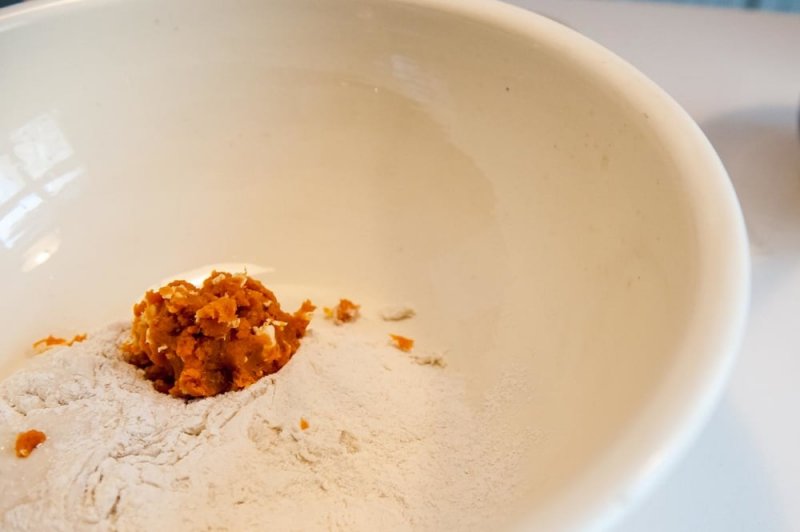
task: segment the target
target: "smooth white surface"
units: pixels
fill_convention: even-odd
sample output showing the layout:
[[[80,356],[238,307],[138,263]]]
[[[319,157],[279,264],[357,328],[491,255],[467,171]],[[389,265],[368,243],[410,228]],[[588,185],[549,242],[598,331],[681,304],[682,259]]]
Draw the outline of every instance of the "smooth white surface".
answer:
[[[0,345],[8,352],[47,328],[114,320],[143,287],[166,275],[210,262],[251,262],[272,268],[268,282],[340,287],[357,300],[411,298],[420,310],[419,340],[443,343],[454,352],[451,367],[466,374],[473,398],[494,386],[502,386],[508,402],[485,431],[528,430],[518,483],[490,520],[519,516],[547,531],[589,522],[604,523],[631,504],[693,436],[717,397],[739,339],[749,277],[742,221],[720,163],[692,121],[663,92],[604,50],[553,23],[495,4],[442,0],[435,10],[416,0],[398,3],[242,1],[228,11],[211,2],[61,2],[57,16],[43,8],[27,18],[1,20],[0,47],[5,198],[0,273],[7,283],[1,310],[14,318],[15,329]],[[525,381],[507,387],[505,372]]]
[[[706,430],[665,482],[616,528],[614,532],[665,532],[800,531],[800,425],[796,411],[800,402],[800,234],[800,137],[798,133],[798,106],[800,102],[800,16],[745,12],[710,8],[560,0],[520,0],[516,4],[556,18],[610,48],[657,82],[684,106],[710,138],[732,178],[742,204],[751,239],[753,258],[753,288],[751,317],[744,344],[726,394]]]

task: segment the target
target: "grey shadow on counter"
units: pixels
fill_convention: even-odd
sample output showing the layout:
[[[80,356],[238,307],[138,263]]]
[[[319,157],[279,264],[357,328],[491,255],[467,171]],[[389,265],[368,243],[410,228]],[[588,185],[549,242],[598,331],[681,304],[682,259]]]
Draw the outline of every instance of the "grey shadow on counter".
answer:
[[[753,313],[769,295],[780,291],[793,269],[790,264],[798,261],[800,254],[800,137],[798,108],[787,106],[747,108],[736,113],[721,115],[700,125],[717,151],[727,169],[740,201],[749,235],[753,265],[754,296],[751,305]]]
[[[732,114],[722,115],[700,125],[719,154],[727,169],[739,197],[747,225],[754,257],[780,255],[784,251],[800,251],[800,136],[798,132],[798,107],[761,107],[748,109]]]
[[[646,500],[610,532],[739,531],[775,531],[786,530],[786,525],[782,526],[781,509],[776,499],[758,450],[749,437],[747,427],[742,424],[732,404],[724,400],[698,439],[677,466]]]

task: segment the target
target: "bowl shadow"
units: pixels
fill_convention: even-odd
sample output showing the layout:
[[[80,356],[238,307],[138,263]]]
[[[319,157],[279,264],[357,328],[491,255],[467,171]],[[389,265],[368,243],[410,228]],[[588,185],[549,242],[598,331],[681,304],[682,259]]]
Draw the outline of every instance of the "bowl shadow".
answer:
[[[798,126],[798,109],[787,106],[747,108],[736,113],[723,115],[705,122],[701,126],[719,154],[728,171],[741,203],[748,229],[754,256],[779,254],[800,249],[800,132]]]
[[[742,422],[730,401],[724,400],[695,444],[660,486],[616,528],[613,532],[667,532],[697,530],[785,530],[779,504],[774,495],[763,460],[748,434],[748,429]]]

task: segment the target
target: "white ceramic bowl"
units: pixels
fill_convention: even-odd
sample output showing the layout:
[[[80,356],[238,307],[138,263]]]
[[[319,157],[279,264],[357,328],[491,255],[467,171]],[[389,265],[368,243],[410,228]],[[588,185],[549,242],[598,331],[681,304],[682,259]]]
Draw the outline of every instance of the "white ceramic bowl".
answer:
[[[509,390],[507,415],[485,430],[501,431],[510,425],[532,429],[523,458],[524,481],[497,514],[497,524],[552,530],[608,524],[670,464],[702,424],[722,386],[743,329],[748,290],[748,261],[742,217],[723,167],[696,125],[669,97],[620,59],[579,35],[549,20],[497,3],[463,0],[350,1],[241,0],[228,4],[203,0],[81,1],[32,3],[0,12],[0,261],[6,329],[0,340],[3,363],[13,364],[33,339],[50,332],[75,332],[128,316],[130,303],[148,286],[169,275],[214,262],[255,263],[272,267],[268,282],[323,289],[368,301],[413,301],[418,310],[417,337],[450,348],[451,368],[466,375],[475,398],[510,371],[526,384]]]

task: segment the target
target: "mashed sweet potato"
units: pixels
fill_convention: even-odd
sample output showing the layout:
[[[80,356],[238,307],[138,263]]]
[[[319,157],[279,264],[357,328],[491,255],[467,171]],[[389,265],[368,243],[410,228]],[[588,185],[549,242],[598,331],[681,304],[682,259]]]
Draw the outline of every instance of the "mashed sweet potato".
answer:
[[[134,306],[134,317],[130,339],[123,348],[129,362],[143,369],[157,390],[179,397],[204,397],[247,387],[261,378],[282,368],[296,352],[315,308],[311,301],[305,301],[293,315],[283,311],[274,294],[258,281],[243,274],[214,272],[198,287],[186,281],[174,281],[154,291],[148,291],[142,300]]]

